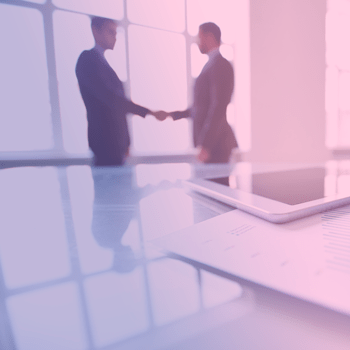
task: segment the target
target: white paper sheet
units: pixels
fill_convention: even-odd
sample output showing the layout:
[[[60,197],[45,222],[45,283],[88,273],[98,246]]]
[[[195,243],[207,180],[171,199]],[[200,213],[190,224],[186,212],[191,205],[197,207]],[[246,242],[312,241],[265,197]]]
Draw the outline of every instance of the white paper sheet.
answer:
[[[182,230],[151,241],[165,250],[216,268],[234,275],[333,309],[350,315],[350,205],[338,209],[285,224],[273,224],[238,210],[227,213]]]

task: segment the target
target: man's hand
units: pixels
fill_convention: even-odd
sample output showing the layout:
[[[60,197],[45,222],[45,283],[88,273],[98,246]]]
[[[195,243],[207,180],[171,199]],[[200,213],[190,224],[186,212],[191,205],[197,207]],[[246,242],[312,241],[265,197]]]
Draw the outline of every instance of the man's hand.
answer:
[[[197,158],[199,161],[204,163],[205,162],[209,159],[210,155],[208,151],[204,148],[200,146],[198,149],[199,151],[198,155],[197,153]]]
[[[153,111],[149,113],[154,116],[157,120],[162,121],[166,119],[166,117],[170,114],[164,111]]]

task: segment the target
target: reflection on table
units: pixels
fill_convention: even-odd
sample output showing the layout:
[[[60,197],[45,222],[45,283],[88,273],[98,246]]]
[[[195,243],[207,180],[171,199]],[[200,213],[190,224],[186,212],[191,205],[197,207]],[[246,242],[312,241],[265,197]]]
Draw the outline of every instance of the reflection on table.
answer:
[[[0,205],[1,209],[0,252],[1,262],[0,285],[1,331],[0,349],[62,349],[139,348],[161,348],[177,343],[249,312],[253,304],[251,296],[237,283],[178,260],[170,259],[146,243],[152,239],[194,224],[232,209],[224,205],[210,206],[191,196],[181,187],[181,180],[193,176],[195,169],[188,164],[150,165],[121,168],[91,168],[87,166],[21,168],[5,169],[0,171]],[[220,173],[228,170],[222,168],[212,169],[208,170]]]

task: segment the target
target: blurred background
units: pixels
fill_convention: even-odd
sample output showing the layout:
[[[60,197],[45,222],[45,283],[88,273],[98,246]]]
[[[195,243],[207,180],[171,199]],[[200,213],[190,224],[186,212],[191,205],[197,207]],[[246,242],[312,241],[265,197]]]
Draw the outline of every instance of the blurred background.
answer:
[[[222,55],[233,63],[235,71],[235,87],[234,96],[228,110],[228,121],[235,131],[243,160],[251,161],[314,161],[327,160],[337,154],[346,155],[350,147],[350,30],[350,4],[348,0],[297,1],[216,0],[0,0],[0,97],[0,162],[58,159],[62,161],[71,159],[89,161],[91,155],[88,151],[86,112],[79,91],[74,69],[79,53],[94,46],[89,17],[94,14],[119,20],[117,43],[114,51],[106,51],[107,59],[124,83],[127,93],[133,101],[151,109],[178,110],[190,106],[193,81],[199,74],[207,59],[207,55],[201,55],[196,44],[198,25],[211,20],[221,26],[223,43],[221,49]],[[141,162],[144,156],[149,161],[182,161],[194,152],[191,136],[191,120],[157,122],[151,115],[145,118],[130,115],[128,120],[132,139],[131,156]]]

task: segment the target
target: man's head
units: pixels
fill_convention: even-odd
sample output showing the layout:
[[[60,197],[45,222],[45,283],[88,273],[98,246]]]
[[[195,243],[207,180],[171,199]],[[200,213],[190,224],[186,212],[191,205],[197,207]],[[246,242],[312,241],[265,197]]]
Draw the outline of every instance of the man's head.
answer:
[[[221,31],[219,27],[214,23],[210,22],[206,22],[208,23],[204,23],[199,26],[198,39],[198,45],[200,52],[204,54],[209,52],[214,49],[220,46],[221,42]]]
[[[107,18],[99,17],[92,17],[91,22],[91,26],[93,34],[96,44],[100,45],[104,50],[111,49],[112,51],[116,43],[117,25],[116,21]]]

